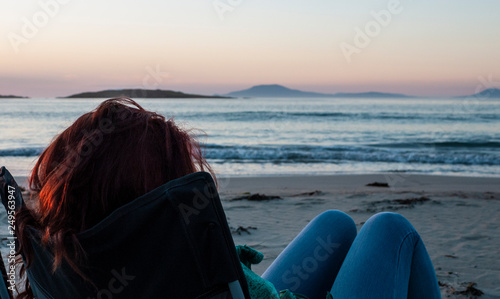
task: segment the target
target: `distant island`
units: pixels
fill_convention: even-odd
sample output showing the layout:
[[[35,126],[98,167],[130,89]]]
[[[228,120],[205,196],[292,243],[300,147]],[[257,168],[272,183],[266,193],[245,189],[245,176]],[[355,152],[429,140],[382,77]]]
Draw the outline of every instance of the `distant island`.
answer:
[[[458,98],[466,98],[473,97],[485,99],[486,98],[500,98],[500,89],[496,88],[489,88],[475,94],[466,96],[461,96]]]
[[[257,85],[245,90],[230,92],[224,96],[237,97],[333,97],[368,98],[404,98],[412,96],[401,94],[391,93],[373,92],[351,93],[339,93],[331,94],[311,92],[304,91],[288,88],[284,86],[276,84],[270,85]]]
[[[72,95],[63,98],[108,98],[119,97],[142,98],[229,98],[222,96],[214,96],[191,94],[187,94],[179,91],[163,90],[158,89],[154,90],[144,89],[119,89],[115,90],[106,90],[94,92],[85,92]]]
[[[28,98],[26,97],[21,96],[9,95],[0,95],[0,98]]]
[[[328,97],[332,95],[327,94],[312,92],[307,92],[288,88],[281,85],[273,84],[271,85],[258,85],[244,90],[231,92],[224,95],[235,97]]]

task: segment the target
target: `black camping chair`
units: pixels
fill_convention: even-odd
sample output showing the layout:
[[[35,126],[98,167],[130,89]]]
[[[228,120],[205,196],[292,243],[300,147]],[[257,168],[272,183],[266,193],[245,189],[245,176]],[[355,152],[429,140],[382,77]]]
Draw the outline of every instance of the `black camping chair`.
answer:
[[[197,172],[171,181],[119,208],[95,226],[78,234],[78,238],[87,255],[85,266],[81,269],[93,283],[93,285],[86,282],[65,263],[54,273],[52,273],[53,253],[40,245],[39,232],[33,229],[31,235],[35,257],[27,272],[35,298],[208,298],[219,299],[226,298],[249,299],[248,287],[241,267],[213,179],[207,172]]]

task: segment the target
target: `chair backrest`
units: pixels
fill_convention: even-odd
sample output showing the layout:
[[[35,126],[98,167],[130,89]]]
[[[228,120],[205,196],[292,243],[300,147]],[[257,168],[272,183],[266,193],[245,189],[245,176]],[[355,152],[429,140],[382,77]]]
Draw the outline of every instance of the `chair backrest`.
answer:
[[[250,298],[247,285],[213,179],[208,173],[198,172],[169,182],[121,207],[95,226],[78,234],[78,238],[87,255],[86,264],[81,269],[93,284],[89,284],[64,263],[56,272],[52,273],[53,254],[50,250],[41,246],[38,231],[32,230],[32,244],[35,254],[32,265],[26,270],[36,298],[218,298]]]

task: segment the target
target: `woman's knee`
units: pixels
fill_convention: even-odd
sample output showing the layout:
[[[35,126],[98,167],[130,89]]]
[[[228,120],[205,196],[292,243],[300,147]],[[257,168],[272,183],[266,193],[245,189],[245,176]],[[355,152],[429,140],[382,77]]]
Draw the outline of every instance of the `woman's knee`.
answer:
[[[314,221],[327,222],[344,222],[350,224],[355,224],[353,220],[349,215],[344,212],[337,210],[327,210],[318,215],[313,219]]]
[[[319,226],[323,228],[328,228],[338,233],[340,232],[355,236],[357,231],[356,226],[354,220],[350,216],[343,212],[338,210],[328,210],[323,212],[317,216],[311,221],[310,225]]]
[[[396,230],[412,231],[416,232],[413,226],[405,217],[400,214],[391,212],[381,212],[370,217],[364,226],[369,226],[376,227],[383,230],[393,230],[398,229]]]

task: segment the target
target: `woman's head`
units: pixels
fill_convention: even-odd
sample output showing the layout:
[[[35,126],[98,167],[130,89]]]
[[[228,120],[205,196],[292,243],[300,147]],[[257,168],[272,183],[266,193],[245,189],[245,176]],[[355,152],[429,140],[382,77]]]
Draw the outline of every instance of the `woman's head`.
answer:
[[[169,181],[197,171],[208,168],[198,144],[190,133],[178,127],[172,119],[167,120],[161,115],[146,110],[129,98],[115,98],[103,102],[94,110],[81,116],[68,128],[57,137],[42,154],[32,172],[30,183],[31,189],[38,194],[40,223],[49,227],[63,225],[76,231],[84,230],[95,224],[118,207],[138,197]]]
[[[167,120],[161,115],[144,109],[130,98],[115,98],[103,102],[94,110],[81,116],[68,128],[54,139],[41,155],[32,172],[30,183],[36,208],[23,212],[18,222],[21,242],[28,240],[23,234],[25,226],[34,226],[42,232],[42,243],[51,245],[55,254],[54,268],[58,266],[63,258],[70,262],[78,246],[75,234],[96,224],[117,208],[169,181],[200,170],[211,170],[204,159],[199,145],[189,131],[179,128],[171,118]]]

